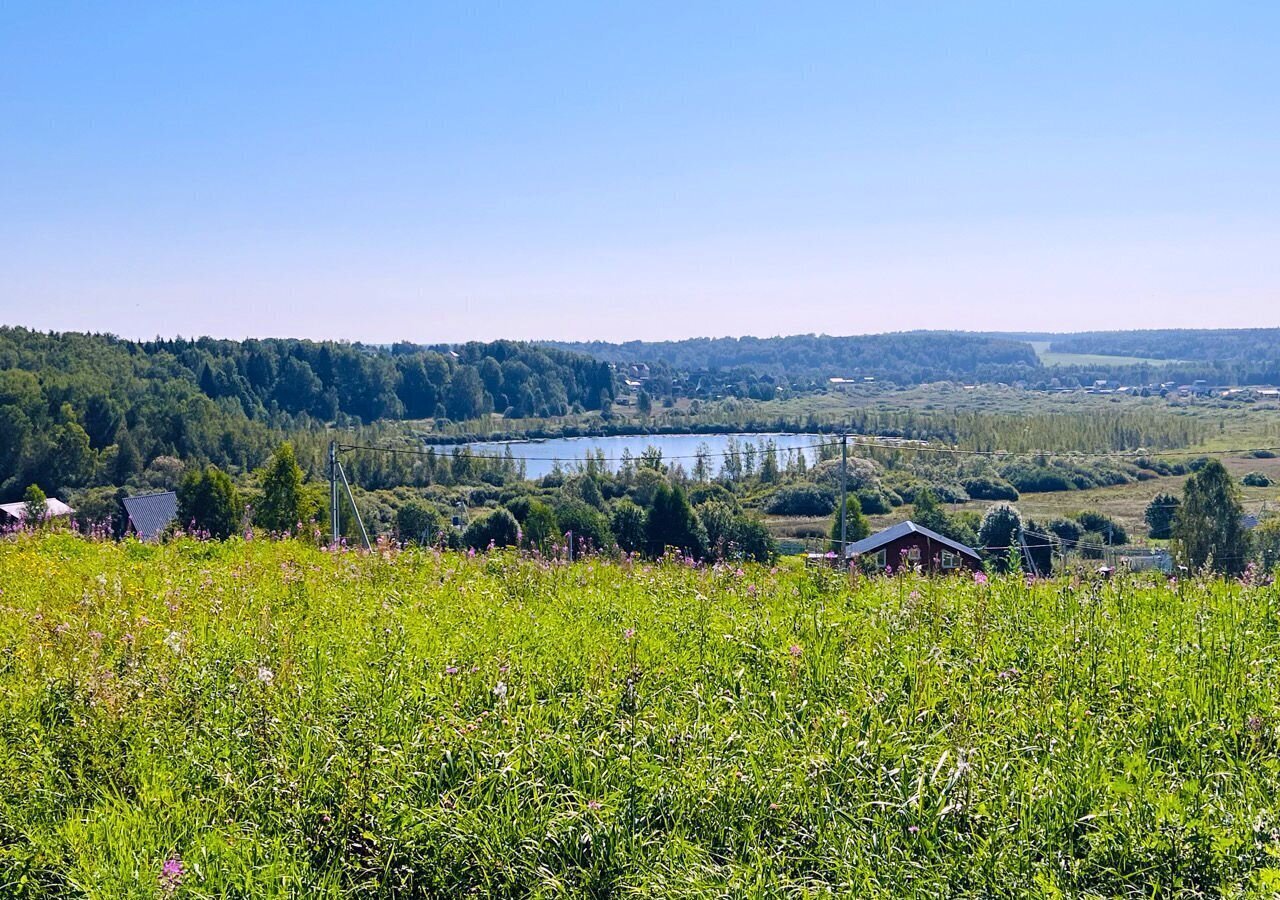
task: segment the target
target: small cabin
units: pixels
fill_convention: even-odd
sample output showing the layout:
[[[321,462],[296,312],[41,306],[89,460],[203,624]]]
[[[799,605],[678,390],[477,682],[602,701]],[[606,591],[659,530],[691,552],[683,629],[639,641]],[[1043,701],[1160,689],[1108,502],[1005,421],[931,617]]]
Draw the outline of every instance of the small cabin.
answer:
[[[912,568],[918,566],[925,572],[943,574],[961,570],[982,571],[982,559],[976,550],[908,520],[897,524],[845,547],[845,558],[851,562],[855,559],[868,561],[881,570],[891,567],[896,570],[905,565]]]
[[[11,525],[23,523],[27,515],[27,503],[19,501],[14,503],[0,504],[0,522],[6,522]],[[63,501],[50,497],[45,500],[45,508],[44,519],[49,519],[72,516],[75,510]]]

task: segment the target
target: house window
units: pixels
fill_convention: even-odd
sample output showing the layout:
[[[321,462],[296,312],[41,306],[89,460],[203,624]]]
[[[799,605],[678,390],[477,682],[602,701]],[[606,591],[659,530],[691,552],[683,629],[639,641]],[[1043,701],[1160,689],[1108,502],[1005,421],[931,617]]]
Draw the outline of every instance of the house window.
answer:
[[[960,560],[958,554],[947,551],[942,551],[941,556],[941,565],[943,569],[954,569],[959,567]]]
[[[920,549],[916,546],[908,548],[906,555],[907,560],[913,563],[918,563],[920,559]]]
[[[882,569],[887,566],[886,550],[882,549],[874,554],[873,559],[876,566]]]

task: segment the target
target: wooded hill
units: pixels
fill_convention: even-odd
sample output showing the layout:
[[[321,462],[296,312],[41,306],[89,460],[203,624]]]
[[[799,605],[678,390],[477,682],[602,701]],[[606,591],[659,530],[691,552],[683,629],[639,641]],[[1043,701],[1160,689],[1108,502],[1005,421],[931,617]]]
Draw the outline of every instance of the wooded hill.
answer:
[[[279,339],[232,341],[203,338],[135,342],[107,335],[42,333],[20,328],[0,327],[0,493],[7,497],[34,482],[50,492],[100,482],[122,484],[157,457],[166,456],[243,468],[260,464],[283,431],[331,421],[350,424],[381,419],[445,417],[463,421],[493,410],[524,416],[564,415],[576,409],[598,409],[613,396],[613,376],[607,365],[576,354],[517,342],[471,343],[450,349],[404,344],[383,348],[355,344]]]

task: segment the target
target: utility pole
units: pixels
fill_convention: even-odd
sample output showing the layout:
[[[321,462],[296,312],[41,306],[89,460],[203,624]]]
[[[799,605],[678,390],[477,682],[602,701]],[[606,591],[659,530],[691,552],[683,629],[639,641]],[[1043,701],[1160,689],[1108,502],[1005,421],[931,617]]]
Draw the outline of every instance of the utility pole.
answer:
[[[839,552],[842,565],[846,563],[847,529],[847,432],[842,432],[841,481],[840,504],[840,541]]]
[[[331,540],[333,545],[337,545],[340,540],[340,514],[339,509],[340,497],[338,483],[337,440],[331,440],[329,451],[330,510]]]

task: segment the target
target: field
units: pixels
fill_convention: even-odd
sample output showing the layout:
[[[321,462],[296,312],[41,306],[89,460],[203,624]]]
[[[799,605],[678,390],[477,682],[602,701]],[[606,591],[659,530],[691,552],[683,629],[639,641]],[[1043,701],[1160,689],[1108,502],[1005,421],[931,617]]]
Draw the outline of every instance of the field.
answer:
[[[1172,365],[1177,360],[1095,354],[1056,352],[1049,349],[1050,341],[1031,341],[1031,345],[1044,366],[1120,366],[1145,364],[1155,366]]]
[[[748,568],[743,571],[593,560],[573,564],[432,552],[332,553],[286,542],[99,544],[57,535],[6,539],[0,551],[0,894],[7,897],[882,896],[1269,896],[1280,880],[1280,708],[1277,704],[1280,595],[1274,587],[1212,581],[1177,584],[919,580],[910,575],[853,582],[828,570]]]

